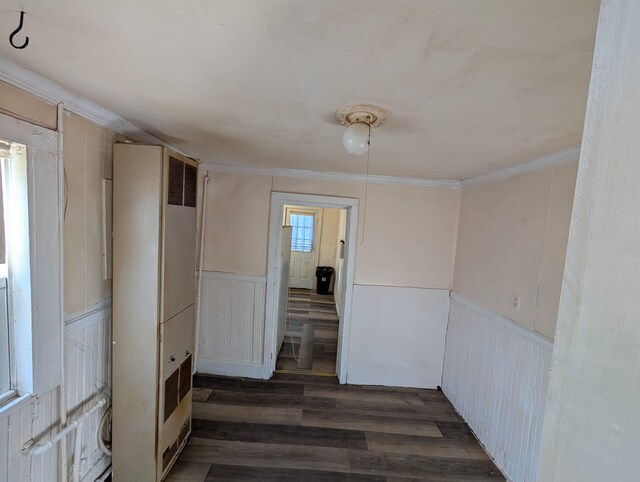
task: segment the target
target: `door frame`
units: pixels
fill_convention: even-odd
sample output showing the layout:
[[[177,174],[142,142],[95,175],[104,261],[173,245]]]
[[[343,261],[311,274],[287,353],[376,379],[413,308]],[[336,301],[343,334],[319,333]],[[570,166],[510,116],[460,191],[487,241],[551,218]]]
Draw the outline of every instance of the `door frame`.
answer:
[[[282,192],[272,192],[271,196],[268,237],[267,275],[263,366],[264,368],[263,379],[270,379],[275,369],[277,356],[276,347],[277,310],[279,295],[278,276],[281,270],[279,253],[281,248],[282,237],[280,228],[283,224],[284,212],[284,205],[308,206],[312,207],[345,209],[347,215],[344,265],[345,275],[345,287],[343,313],[339,321],[338,342],[336,358],[336,372],[340,383],[346,384],[349,355],[352,306],[352,297],[354,281],[359,199],[332,196],[286,193]]]
[[[319,262],[319,258],[321,238],[321,233],[323,222],[323,209],[313,206],[298,206],[285,204],[283,218],[283,227],[287,222],[287,214],[293,213],[308,214],[312,214],[314,217],[314,227],[312,253],[314,266],[317,266]],[[315,282],[312,277],[311,288],[313,290],[315,286]],[[311,208],[306,210],[305,208]]]

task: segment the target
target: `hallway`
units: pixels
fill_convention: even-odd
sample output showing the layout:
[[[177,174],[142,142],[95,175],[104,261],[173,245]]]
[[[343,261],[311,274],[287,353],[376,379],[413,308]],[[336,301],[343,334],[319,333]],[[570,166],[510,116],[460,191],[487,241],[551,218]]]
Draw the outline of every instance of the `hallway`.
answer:
[[[290,288],[288,302],[288,317],[284,341],[279,353],[276,365],[276,372],[283,373],[293,373],[323,376],[333,376],[336,372],[336,356],[339,324],[333,295],[320,295],[312,290]]]
[[[505,480],[464,423],[440,391],[403,388],[391,388],[339,385],[335,377],[316,377],[292,374],[276,374],[273,379],[266,381],[195,375],[194,382],[192,437],[168,477],[167,482],[295,481],[318,482],[359,481],[363,482],[454,481],[501,481]]]

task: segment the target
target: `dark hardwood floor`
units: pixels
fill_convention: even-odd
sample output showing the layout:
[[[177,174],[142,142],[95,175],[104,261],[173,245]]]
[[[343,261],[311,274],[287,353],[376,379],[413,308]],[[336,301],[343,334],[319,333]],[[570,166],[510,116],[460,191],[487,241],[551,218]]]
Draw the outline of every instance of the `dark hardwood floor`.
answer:
[[[288,305],[288,317],[285,338],[276,362],[276,371],[283,373],[293,373],[332,376],[336,374],[336,357],[339,323],[336,311],[333,295],[318,295],[315,291],[295,288],[291,288],[289,292]]]
[[[494,481],[505,480],[464,423],[440,391],[398,388],[339,385],[336,378],[277,373],[272,380],[264,381],[196,375],[194,379],[194,409],[192,437],[169,476],[168,482],[305,481],[315,482],[350,481],[374,482],[437,481]]]

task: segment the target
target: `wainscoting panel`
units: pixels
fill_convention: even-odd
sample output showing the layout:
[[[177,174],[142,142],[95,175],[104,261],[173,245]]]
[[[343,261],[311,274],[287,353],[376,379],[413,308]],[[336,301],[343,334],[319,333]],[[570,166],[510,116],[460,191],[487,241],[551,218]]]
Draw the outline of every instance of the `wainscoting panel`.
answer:
[[[58,480],[58,446],[39,456],[22,455],[21,450],[24,444],[59,426],[58,387],[43,394],[29,398],[0,414],[0,480],[40,482],[54,482]],[[76,318],[68,323],[65,330],[65,350],[67,390],[67,409],[70,417],[81,411],[103,390],[110,394],[111,308],[107,306]],[[99,449],[96,436],[99,422],[106,407],[88,417],[83,429],[81,480],[92,480],[107,467],[109,460]],[[68,466],[70,470],[75,433],[71,433],[67,439]]]
[[[111,394],[111,306],[84,316],[66,326],[66,337],[65,354],[66,358],[67,408],[70,418],[88,408],[92,401],[101,393]],[[86,421],[83,428],[82,457],[85,461],[81,471],[82,477],[93,467],[105,465],[108,459],[99,447],[97,440],[97,432],[100,419],[110,404],[93,413]],[[67,439],[69,460],[69,468],[71,465],[71,456],[75,437],[75,433]]]
[[[355,285],[353,295],[353,311],[351,323],[350,346],[347,377],[347,383],[357,384],[413,387],[434,389],[441,384],[449,301],[449,290]]]
[[[226,375],[262,377],[266,279],[262,276],[249,276],[231,273],[211,272],[202,272],[202,287],[197,371],[205,373],[213,373]]]
[[[488,311],[452,292],[446,347],[442,388],[445,394],[472,429],[503,472],[514,482],[532,482],[536,480],[541,431],[553,345],[550,341],[517,325],[513,321]]]

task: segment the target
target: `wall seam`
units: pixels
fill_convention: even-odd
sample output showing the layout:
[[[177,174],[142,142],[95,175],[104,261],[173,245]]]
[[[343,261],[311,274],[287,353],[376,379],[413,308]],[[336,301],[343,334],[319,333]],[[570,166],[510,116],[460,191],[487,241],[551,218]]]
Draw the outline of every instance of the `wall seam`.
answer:
[[[542,245],[539,256],[537,280],[535,293],[533,303],[533,307],[530,326],[531,331],[535,331],[535,324],[541,278],[542,270],[542,262],[548,235],[549,224],[553,191],[553,187],[555,174],[555,168],[551,168],[551,174],[547,199],[547,210],[545,220],[545,225]]]

